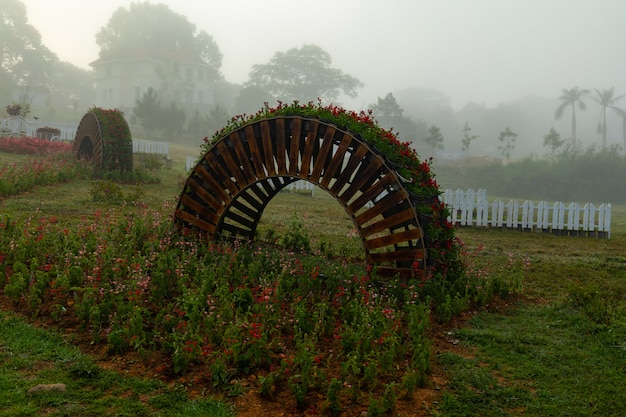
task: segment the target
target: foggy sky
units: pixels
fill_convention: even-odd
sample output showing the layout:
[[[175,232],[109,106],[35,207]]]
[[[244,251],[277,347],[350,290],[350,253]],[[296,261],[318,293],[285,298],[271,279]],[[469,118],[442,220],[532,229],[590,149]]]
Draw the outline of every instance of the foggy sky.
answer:
[[[214,37],[224,57],[222,71],[227,81],[237,83],[246,81],[252,65],[267,63],[276,51],[283,51],[309,43],[318,45],[331,54],[334,66],[365,83],[356,100],[343,99],[344,104],[356,108],[364,108],[389,92],[410,87],[437,89],[448,95],[455,110],[471,101],[491,107],[527,96],[557,97],[563,88],[579,87],[599,90],[614,87],[616,95],[626,94],[626,55],[623,50],[626,39],[626,0],[318,0],[314,1],[282,0],[225,0],[202,2],[195,0],[165,0],[171,9]],[[94,36],[107,22],[116,9],[131,4],[129,0],[65,0],[56,2],[48,0],[25,0],[29,21],[42,35],[43,43],[62,60],[85,68],[99,56]]]

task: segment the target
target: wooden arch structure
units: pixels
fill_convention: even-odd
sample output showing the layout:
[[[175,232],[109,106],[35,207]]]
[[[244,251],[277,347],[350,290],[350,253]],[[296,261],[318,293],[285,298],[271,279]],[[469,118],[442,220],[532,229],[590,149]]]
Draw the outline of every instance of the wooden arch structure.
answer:
[[[92,161],[97,167],[101,167],[103,162],[103,145],[102,134],[99,122],[95,114],[89,112],[83,116],[78,126],[73,145],[73,152],[78,159],[87,159]]]
[[[367,262],[377,266],[378,275],[410,275],[425,267],[426,251],[423,234],[413,202],[394,166],[356,134],[316,118],[305,116],[281,116],[258,120],[247,124],[222,137],[201,157],[186,181],[175,211],[175,221],[179,227],[196,230],[212,238],[253,239],[257,225],[267,204],[284,187],[297,180],[306,180],[326,190],[342,205],[353,221],[363,243]]]
[[[128,171],[132,170],[133,149],[132,144],[132,139],[128,125],[120,110],[105,110],[94,108],[83,116],[78,126],[73,145],[73,153],[79,159],[86,159],[92,161],[98,170],[115,170]]]

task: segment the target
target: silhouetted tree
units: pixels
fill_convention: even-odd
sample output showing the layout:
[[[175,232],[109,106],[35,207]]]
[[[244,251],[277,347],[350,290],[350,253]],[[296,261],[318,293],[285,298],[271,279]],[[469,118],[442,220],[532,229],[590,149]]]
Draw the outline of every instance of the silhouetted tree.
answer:
[[[40,34],[33,26],[28,23],[26,6],[20,0],[3,0],[0,6],[0,80],[11,84],[1,89],[3,94],[9,94],[9,98],[4,96],[3,101],[8,102],[13,89],[18,86],[35,88],[40,87],[49,88],[49,71],[54,63],[58,61],[57,56],[42,44]]]
[[[161,119],[158,124],[158,127],[164,131],[168,140],[176,140],[184,128],[186,121],[186,114],[185,109],[177,105],[175,101],[171,101],[169,105],[161,110]]]
[[[511,131],[509,127],[506,127],[505,131],[501,131],[498,139],[501,144],[497,147],[505,158],[509,163],[511,154],[515,147],[515,142],[518,135]]]
[[[614,109],[622,119],[622,123],[623,145],[623,151],[626,155],[626,110],[625,110],[621,108],[616,108]]]
[[[544,147],[549,148],[551,151],[552,158],[554,161],[556,150],[562,146],[564,142],[561,138],[560,134],[553,128],[551,128],[549,133],[543,136],[544,140]]]
[[[595,95],[591,98],[601,105],[600,121],[599,128],[602,138],[602,149],[605,150],[606,148],[606,135],[607,131],[606,120],[606,112],[607,108],[618,109],[615,105],[624,95],[616,97],[614,95],[614,86],[609,89],[605,89],[601,91],[595,88]]]
[[[413,120],[409,117],[404,115],[404,111],[400,106],[391,92],[383,98],[378,97],[376,103],[370,105],[374,117],[383,128],[397,132],[404,140],[411,141],[419,137],[424,137],[427,132],[427,125],[421,120],[417,122]]]
[[[274,104],[275,100],[269,92],[263,88],[256,85],[251,85],[244,87],[240,90],[238,95],[235,100],[235,112],[239,114],[254,114],[263,107],[264,103]]]
[[[436,149],[442,150],[444,148],[443,144],[444,138],[440,131],[439,127],[435,126],[436,125],[432,125],[427,131],[427,136],[424,138],[424,142],[431,148],[431,155],[432,157]]]
[[[133,109],[133,114],[148,135],[148,136],[152,136],[159,127],[163,110],[161,106],[157,92],[151,87],[137,100]]]
[[[205,117],[204,122],[206,127],[209,132],[214,132],[224,127],[229,119],[230,116],[228,112],[224,107],[218,105],[211,108],[208,113]]]
[[[83,110],[92,106],[96,95],[92,72],[78,67],[68,62],[57,62],[50,68],[50,106],[55,107],[70,107],[77,113],[79,109]]]
[[[466,120],[463,130],[462,149],[464,151],[466,158],[468,155],[468,153],[471,143],[472,142],[480,136],[472,134],[472,130],[470,127],[468,122]]]
[[[120,7],[113,14],[106,25],[96,35],[96,42],[100,49],[100,58],[108,58],[131,57],[140,52],[145,55],[161,58],[176,59],[200,59],[210,66],[216,79],[220,77],[220,69],[222,62],[222,55],[213,38],[204,31],[196,32],[196,28],[185,16],[175,13],[166,4],[152,4],[148,2],[132,2],[128,8]]]
[[[305,102],[319,99],[330,102],[335,101],[341,92],[351,97],[357,97],[356,89],[364,85],[357,79],[344,73],[340,70],[330,66],[332,61],[330,54],[317,45],[305,45],[300,48],[293,48],[285,52],[276,52],[268,64],[254,65],[249,75],[249,79],[243,87],[254,86],[261,87],[279,100],[286,102],[299,101]]]
[[[577,139],[576,134],[576,106],[582,111],[586,110],[587,106],[582,100],[589,92],[589,90],[585,89],[580,90],[577,86],[570,89],[562,89],[562,95],[558,98],[561,102],[555,113],[555,117],[557,120],[561,118],[566,107],[572,106],[572,139],[575,143]]]

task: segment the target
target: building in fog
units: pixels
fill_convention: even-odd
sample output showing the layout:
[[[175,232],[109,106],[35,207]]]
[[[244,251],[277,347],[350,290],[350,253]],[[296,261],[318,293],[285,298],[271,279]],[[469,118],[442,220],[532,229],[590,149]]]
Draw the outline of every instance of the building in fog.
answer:
[[[151,87],[157,92],[162,105],[167,106],[174,102],[188,110],[205,110],[214,105],[215,84],[212,67],[196,56],[179,52],[175,55],[168,56],[162,52],[149,53],[144,50],[117,56],[102,57],[89,64],[95,71],[96,87],[96,105],[105,108],[117,108],[129,114],[136,103]]]

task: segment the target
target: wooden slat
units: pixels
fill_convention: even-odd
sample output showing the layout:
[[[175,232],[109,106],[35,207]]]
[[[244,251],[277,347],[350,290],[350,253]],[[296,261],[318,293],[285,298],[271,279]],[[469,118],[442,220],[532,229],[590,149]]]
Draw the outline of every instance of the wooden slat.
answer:
[[[251,230],[255,227],[255,221],[244,217],[241,215],[230,210],[224,215],[224,218],[225,216],[224,223],[228,223],[227,219],[228,220],[231,220],[246,228],[246,229]]]
[[[344,158],[349,146],[352,139],[352,136],[347,133],[345,133],[329,163],[325,166],[323,170],[323,175],[320,184],[322,187],[327,188],[332,178],[339,175],[336,175],[337,170],[343,165]]]
[[[356,217],[357,224],[363,224],[367,222],[377,216],[387,211],[393,207],[406,200],[406,196],[403,192],[397,191],[386,196],[381,200],[379,201],[373,206],[361,214]]]
[[[301,128],[302,120],[299,118],[293,118],[292,121],[293,126],[291,134],[292,135],[289,154],[289,166],[288,175],[295,176],[299,171],[300,148],[301,132]]]
[[[421,239],[422,235],[421,230],[417,228],[396,233],[365,241],[365,246],[367,250],[371,250],[394,245],[403,242],[407,242],[412,241],[417,239]]]
[[[387,230],[394,228],[394,226],[405,224],[411,220],[416,218],[416,214],[413,208],[411,207],[387,217],[364,228],[361,231],[362,236],[366,237]]]
[[[270,199],[276,194],[276,190],[272,185],[269,177],[265,179],[264,180],[257,183],[258,184],[262,187],[264,192],[268,195]]]
[[[181,202],[185,207],[189,207],[193,210],[205,220],[211,223],[216,225],[219,221],[219,217],[215,210],[211,210],[197,201],[187,194],[183,194],[181,197]]]
[[[383,164],[383,159],[379,157],[375,157],[369,161],[365,161],[355,176],[350,186],[347,190],[343,192],[340,196],[343,201],[347,203],[356,193],[370,181],[373,181],[372,177],[377,173],[379,169]]]
[[[272,143],[271,133],[269,123],[266,119],[260,122],[261,130],[262,142],[262,146],[264,157],[264,164],[268,174],[270,176],[276,175],[276,171],[274,157],[274,153]]]
[[[424,258],[424,249],[418,248],[414,248],[410,249],[404,249],[396,250],[392,252],[370,253],[369,258],[372,263],[379,263],[393,261],[412,261],[422,259]]]
[[[220,215],[224,211],[224,206],[222,201],[220,201],[193,179],[191,179],[186,183],[193,191],[195,195],[203,201]]]
[[[253,125],[247,125],[245,128],[246,137],[247,139],[255,172],[257,178],[264,178],[266,175],[263,164],[263,157],[258,144],[258,138],[256,138],[254,129]]]
[[[267,204],[271,198],[265,191],[264,189],[260,188],[261,182],[257,182],[251,186],[246,190],[248,190],[250,195],[254,195],[258,197],[258,199]]]
[[[369,188],[363,192],[364,193],[348,206],[348,210],[353,213],[355,213],[369,201],[371,201],[383,192],[389,186],[396,181],[395,176],[389,172],[381,179],[375,183]]]
[[[331,126],[327,126],[322,145],[318,151],[317,155],[314,155],[314,164],[310,178],[311,181],[315,183],[319,183],[320,176],[327,162],[328,155],[329,155],[333,145],[333,140],[336,129]]]
[[[215,192],[220,199],[225,202],[229,202],[231,198],[227,192],[226,192],[221,184],[218,184],[213,175],[212,175],[200,164],[198,164],[195,169],[191,176],[193,176],[193,173],[197,174],[202,181],[206,183],[211,190]]]
[[[259,216],[259,211],[256,207],[252,208],[242,203],[240,199],[239,199],[232,201],[231,207],[233,207],[240,211],[247,216],[252,219],[256,220]]]
[[[217,147],[222,157],[228,168],[229,176],[234,176],[238,185],[240,189],[244,187],[249,184],[245,177],[239,164],[234,158],[230,150],[223,140],[217,143]]]
[[[392,277],[399,276],[404,278],[411,277],[414,273],[411,268],[407,268],[385,267],[381,266],[376,268],[376,274],[381,277]],[[418,270],[417,273],[422,272]]]
[[[281,118],[275,120],[276,136],[276,149],[275,151],[277,167],[277,173],[280,175],[286,175],[287,171],[286,160],[287,149],[286,148],[285,125],[285,119]]]
[[[260,202],[252,195],[247,192],[242,192],[237,196],[239,201],[239,199],[241,199],[245,200],[256,212],[262,211],[269,201],[269,200]],[[256,217],[256,215],[254,216],[250,216],[252,217]]]
[[[244,175],[246,178],[246,183],[249,184],[256,180],[256,176],[254,175],[254,171],[250,162],[250,157],[247,153],[237,130],[231,133],[230,138],[233,144],[233,147]]]
[[[222,182],[225,187],[229,189],[230,193],[234,196],[238,193],[240,189],[237,183],[231,180],[229,172],[227,173],[222,164],[218,161],[216,155],[212,152],[206,153],[205,159],[211,168],[217,175]]]
[[[253,236],[253,231],[251,230],[242,229],[242,228],[235,225],[234,224],[224,223],[221,229],[223,234],[224,231],[228,232],[234,236],[235,238],[239,237],[240,238],[242,237],[247,239],[251,239]]]
[[[215,234],[215,226],[210,223],[203,220],[182,210],[175,210],[175,216],[183,221],[207,233],[212,236]]]
[[[319,125],[318,121],[314,120],[310,120],[309,125],[310,129],[307,133],[306,141],[302,155],[302,160],[300,168],[300,178],[308,178],[311,162],[316,145],[318,141],[318,133],[317,135]]]
[[[369,150],[363,146],[358,146],[357,148],[351,155],[346,166],[338,177],[336,181],[331,188],[331,192],[335,195],[339,193],[344,186],[352,177],[354,172],[360,165],[363,161],[364,157]]]

